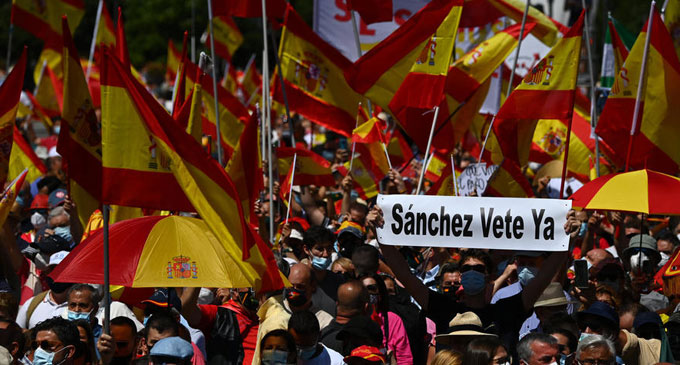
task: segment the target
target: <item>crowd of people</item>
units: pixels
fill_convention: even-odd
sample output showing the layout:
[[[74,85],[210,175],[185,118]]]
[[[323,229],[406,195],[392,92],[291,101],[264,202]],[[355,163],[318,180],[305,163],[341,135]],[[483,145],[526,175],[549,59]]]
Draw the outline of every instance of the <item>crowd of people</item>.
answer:
[[[269,219],[273,219],[278,230],[273,248],[280,269],[292,286],[268,293],[249,288],[155,288],[139,300],[112,301],[111,320],[106,333],[101,284],[55,282],[49,273],[83,240],[84,230],[78,218],[76,203],[69,197],[61,156],[56,152],[56,131],[43,138],[36,137],[28,120],[18,124],[48,168],[46,175],[25,184],[0,234],[0,364],[48,365],[53,364],[300,364],[634,364],[672,363],[680,357],[680,286],[675,284],[678,263],[674,262],[680,229],[679,219],[618,212],[570,211],[563,228],[571,238],[568,252],[513,251],[457,248],[453,239],[450,247],[401,247],[377,241],[376,228],[383,225],[383,213],[373,200],[359,199],[352,176],[336,175],[336,186],[295,186],[289,209],[285,206],[277,180],[270,195],[266,190],[255,206],[262,237],[269,241]],[[331,161],[333,170],[350,159],[351,141],[298,117],[292,129],[299,147],[311,149]],[[392,169],[379,186],[382,194],[414,194],[419,170],[419,158],[409,162],[409,177],[399,168]],[[273,142],[284,146],[290,142],[289,126],[279,120]],[[454,156],[459,167],[475,161],[469,154],[457,147]],[[536,197],[545,197],[546,180],[535,183]],[[585,277],[578,283],[576,262],[586,265]]]

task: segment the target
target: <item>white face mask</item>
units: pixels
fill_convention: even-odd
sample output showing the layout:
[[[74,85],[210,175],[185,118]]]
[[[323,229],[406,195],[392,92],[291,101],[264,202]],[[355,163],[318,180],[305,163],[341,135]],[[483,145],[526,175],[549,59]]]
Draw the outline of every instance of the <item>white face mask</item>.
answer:
[[[661,259],[659,263],[659,266],[662,266],[666,264],[670,258],[670,255],[664,252],[660,252]]]

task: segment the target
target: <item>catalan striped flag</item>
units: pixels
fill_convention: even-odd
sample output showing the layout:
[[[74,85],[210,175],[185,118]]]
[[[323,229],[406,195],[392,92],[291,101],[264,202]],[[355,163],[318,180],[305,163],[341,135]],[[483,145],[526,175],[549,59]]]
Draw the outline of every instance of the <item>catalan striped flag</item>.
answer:
[[[258,198],[259,192],[263,189],[264,185],[258,135],[258,118],[256,113],[253,113],[247,123],[232,157],[227,165],[226,170],[234,185],[238,193],[241,203],[246,221],[256,224],[258,219],[254,210],[255,202]]]
[[[636,128],[632,131],[635,102],[647,32],[646,23],[616,79],[601,115],[596,130],[597,135],[603,138],[616,153],[612,156],[619,167],[625,165],[625,157],[628,153],[628,144],[631,132],[633,136],[629,165],[632,170],[645,168],[674,175],[680,170],[680,144],[676,143],[675,137],[680,131],[680,121],[676,106],[680,104],[680,63],[673,47],[673,41],[659,14],[654,12],[652,19],[649,52],[647,62],[639,118],[635,123]]]
[[[527,162],[536,124],[538,119],[558,119],[571,120],[573,111],[580,53],[584,16],[583,13],[568,32],[534,68],[527,73],[520,85],[515,88],[500,109],[493,127],[506,160],[512,160],[519,166],[524,166]]]
[[[555,45],[558,40],[559,33],[566,33],[568,28],[551,18],[532,6],[530,5],[527,17],[527,22],[537,23],[531,32],[544,43],[549,46]],[[505,15],[511,18],[516,22],[521,23],[523,16],[526,3],[522,0],[487,0],[494,6]]]
[[[33,35],[46,41],[53,41],[58,42],[62,34],[62,30],[61,19],[62,15],[67,15],[70,29],[76,29],[82,18],[85,12],[85,4],[83,0],[51,0],[47,1],[25,0],[12,0],[11,16],[10,23],[18,26],[33,34]]]
[[[24,170],[28,170],[26,178],[31,182],[47,173],[47,169],[42,161],[37,156],[31,147],[17,128],[14,128],[13,135],[13,145],[9,163],[8,178],[13,180],[21,174]]]
[[[433,119],[428,115],[422,115],[427,111],[439,105],[442,99],[447,76],[454,50],[455,38],[457,32],[463,5],[463,0],[456,0],[446,16],[421,50],[413,65],[389,103],[389,107],[400,123],[405,126],[409,124],[410,128],[404,127],[407,131],[414,128],[425,130],[422,126]]]
[[[213,26],[215,49],[215,54],[230,62],[232,56],[236,50],[240,47],[244,40],[242,35],[233,19],[229,16],[217,16],[213,18]],[[209,50],[211,45],[209,30],[207,29],[204,43]]]
[[[286,147],[280,147],[276,149],[276,155],[278,159],[278,171],[288,171],[293,160],[294,155],[297,154],[296,169],[293,185],[306,185],[329,186],[335,185],[335,181],[330,168],[330,163],[319,155],[309,150]]]
[[[291,110],[299,113],[309,119],[349,138],[355,126],[355,120],[354,115],[360,96],[350,88],[343,75],[345,71],[351,69],[352,65],[339,51],[315,34],[293,8],[289,7],[286,13],[279,51],[279,55],[287,100]],[[273,99],[283,104],[283,94],[281,82],[277,76],[274,80],[273,93]]]
[[[10,158],[13,145],[13,132],[15,128],[15,121],[20,102],[20,98],[26,69],[27,59],[27,50],[25,46],[20,58],[4,81],[0,86],[0,100],[3,100],[0,104],[0,182],[3,186],[7,179],[10,162]]]
[[[64,159],[70,186],[69,190],[71,196],[78,207],[79,219],[83,225],[87,222],[92,212],[98,208],[101,195],[101,167],[102,147],[98,121],[77,51],[73,42],[65,16],[62,20],[63,32],[63,74],[64,80],[63,91],[64,101],[60,132],[58,140],[57,149]]]
[[[114,56],[104,58],[108,72],[114,73],[135,104],[139,114],[144,117],[139,119],[146,127],[160,152],[169,158],[172,173],[191,203],[215,236],[219,238],[227,254],[231,256],[245,278],[252,283],[256,290],[264,292],[281,289],[284,283],[276,265],[276,261],[270,248],[245,221],[242,209],[236,188],[224,169],[214,160],[207,155],[200,145],[175,123],[163,108]]]
[[[221,141],[225,157],[225,161],[229,159],[240,138],[242,132],[249,117],[248,111],[236,97],[224,88],[218,85],[218,101],[220,117],[221,137]],[[212,140],[217,144],[216,131],[216,120],[214,104],[214,93],[212,83],[212,77],[208,74],[202,74],[200,82],[202,87],[201,92],[203,103],[206,106],[203,111],[203,134],[211,136]],[[197,81],[196,77],[197,73],[197,66],[188,60],[185,65],[187,78],[187,88],[192,88]]]
[[[394,114],[389,107],[390,102],[420,55],[425,46],[429,42],[439,26],[449,14],[452,8],[458,5],[459,1],[439,0],[432,0],[417,13],[410,18],[386,38],[357,60],[353,67],[345,69],[345,77],[354,91],[368,98],[390,113]]]

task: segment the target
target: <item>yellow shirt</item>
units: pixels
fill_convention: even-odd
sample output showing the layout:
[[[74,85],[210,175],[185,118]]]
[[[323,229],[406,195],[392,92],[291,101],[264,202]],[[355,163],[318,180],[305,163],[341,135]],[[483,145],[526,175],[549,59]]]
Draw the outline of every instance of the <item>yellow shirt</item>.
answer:
[[[268,333],[274,330],[279,329],[287,330],[290,317],[290,313],[285,310],[283,303],[283,299],[282,294],[268,298],[261,306],[257,313],[260,321],[257,337],[257,341],[252,364],[255,365],[260,365],[260,360],[259,356],[260,352],[260,343],[263,337]]]

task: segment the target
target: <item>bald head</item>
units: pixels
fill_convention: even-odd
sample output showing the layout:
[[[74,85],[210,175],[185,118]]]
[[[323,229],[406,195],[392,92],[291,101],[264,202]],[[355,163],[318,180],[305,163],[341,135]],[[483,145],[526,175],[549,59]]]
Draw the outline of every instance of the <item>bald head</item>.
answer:
[[[591,249],[591,250],[587,252],[587,258],[593,266],[597,266],[602,260],[609,258],[613,258],[613,256],[607,251],[603,249]]]
[[[369,295],[366,289],[361,282],[355,280],[342,284],[338,289],[338,293],[337,312],[339,316],[352,317],[364,313],[369,299]]]

